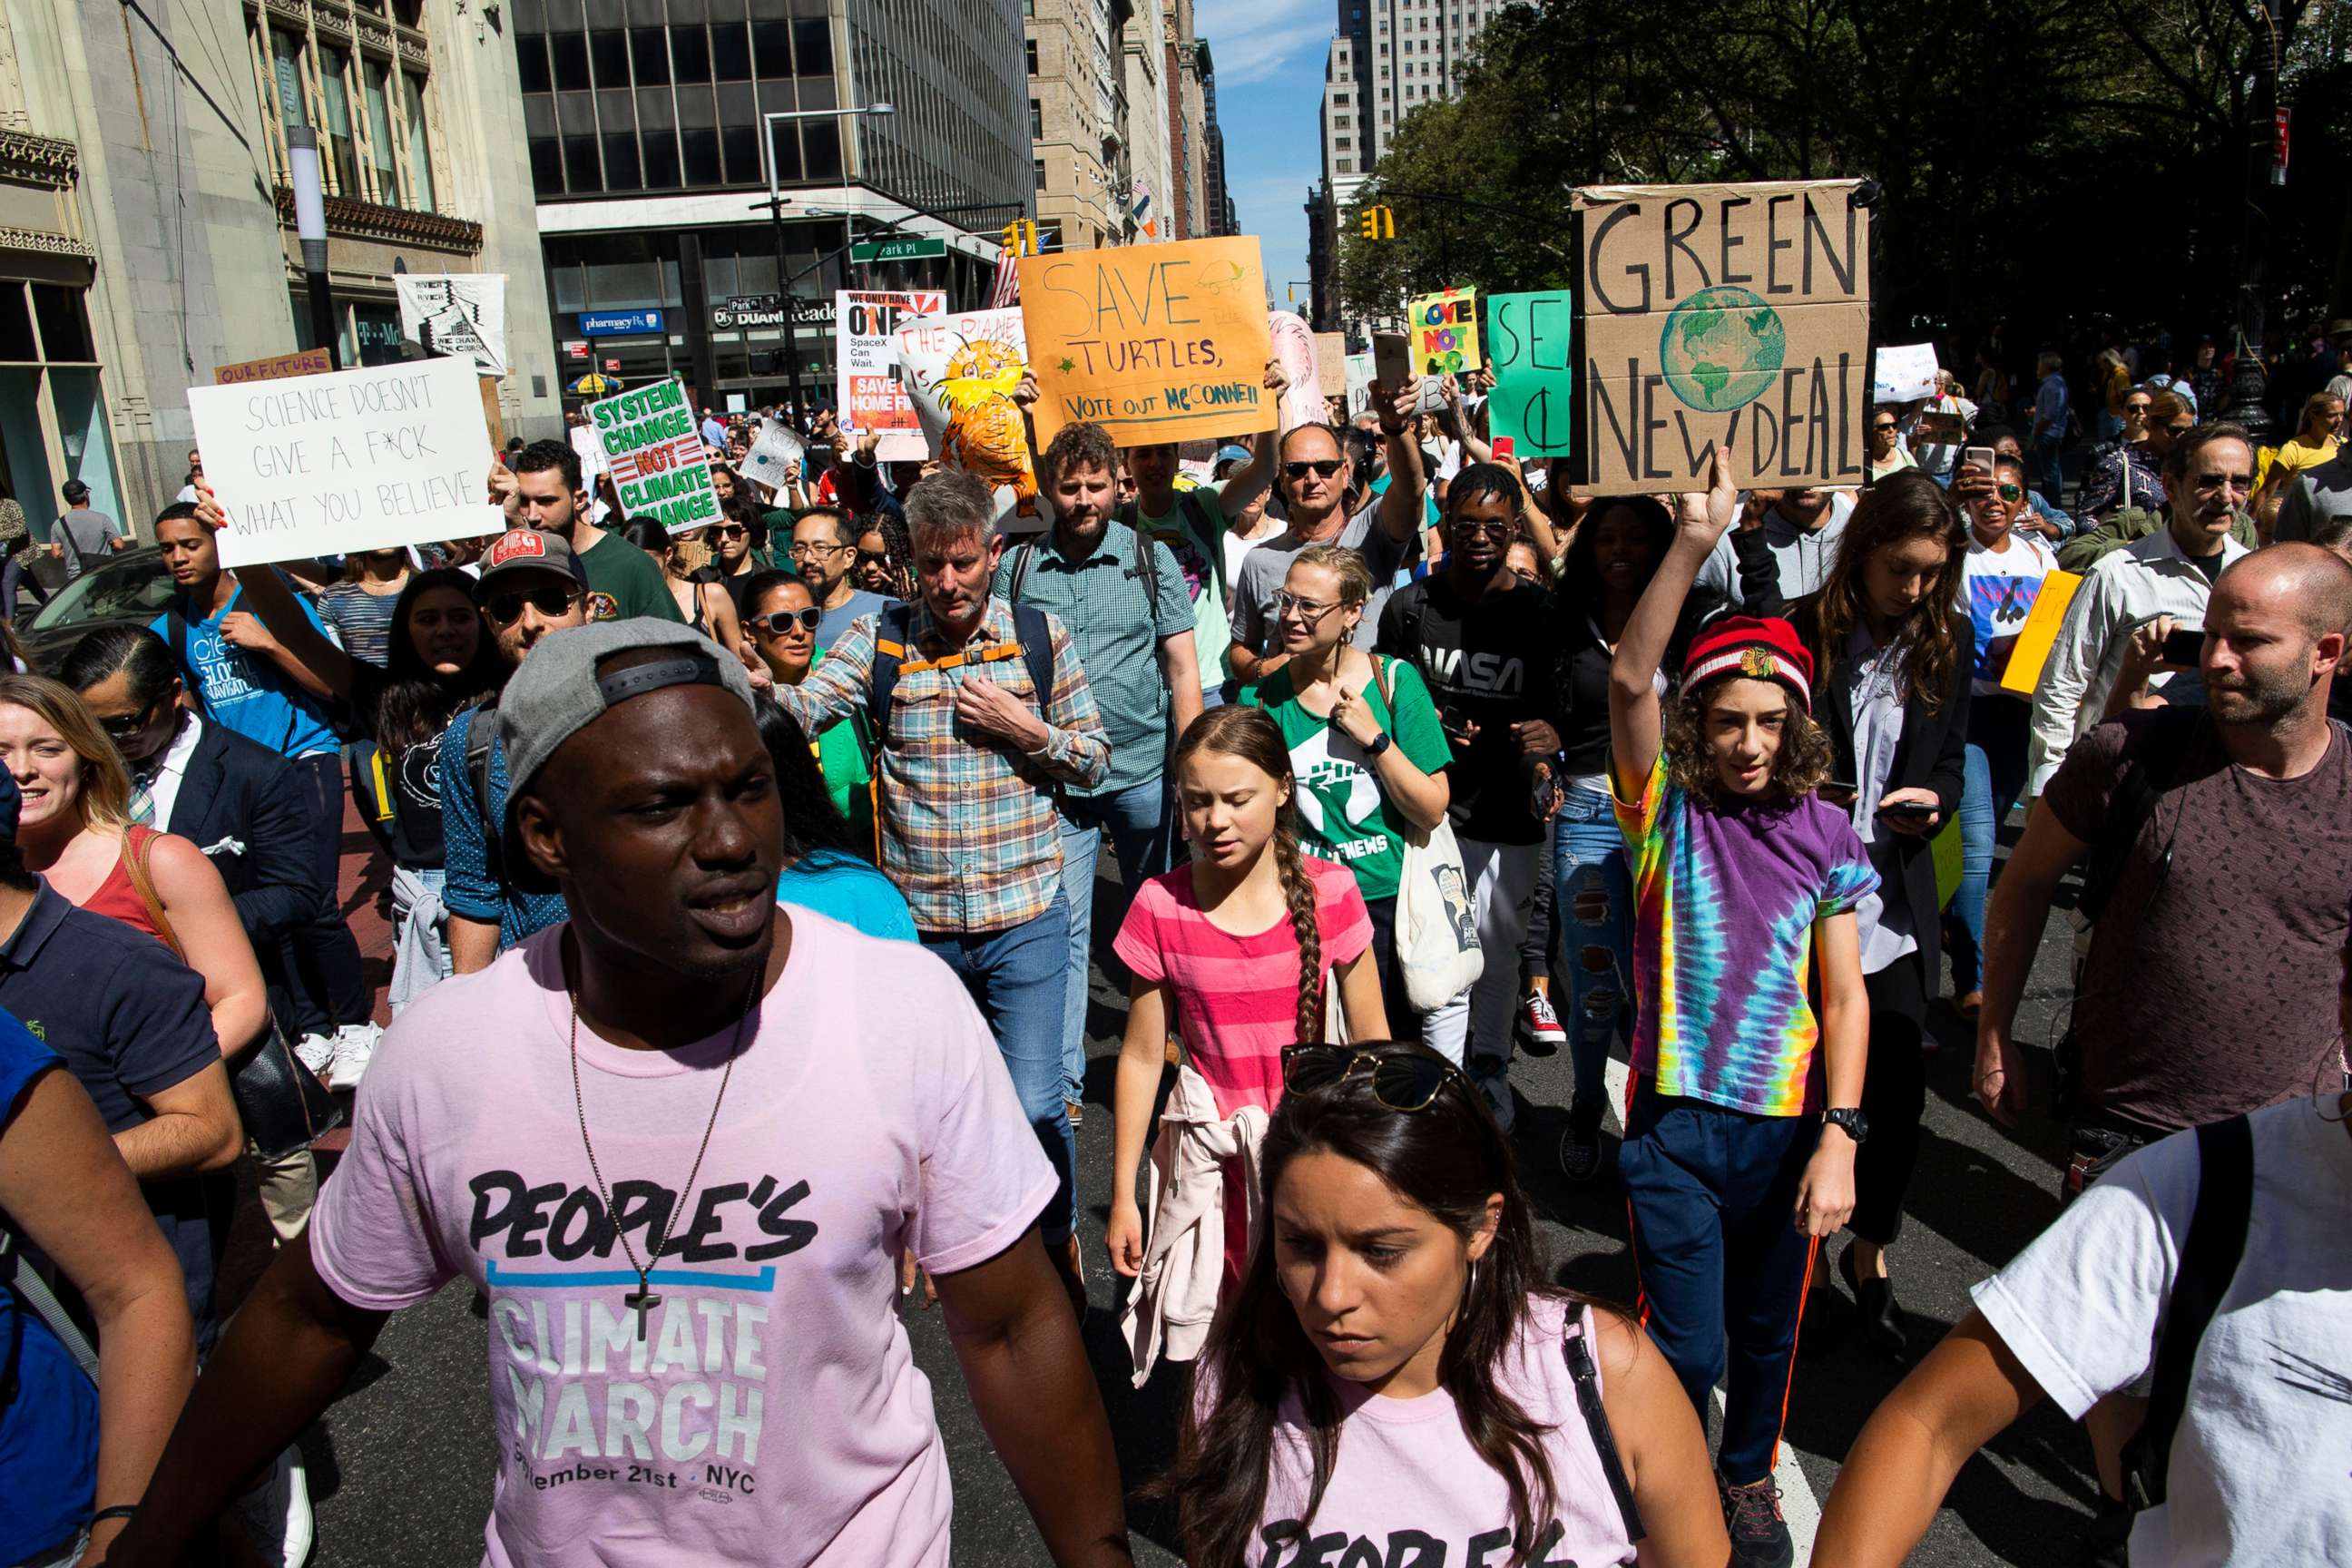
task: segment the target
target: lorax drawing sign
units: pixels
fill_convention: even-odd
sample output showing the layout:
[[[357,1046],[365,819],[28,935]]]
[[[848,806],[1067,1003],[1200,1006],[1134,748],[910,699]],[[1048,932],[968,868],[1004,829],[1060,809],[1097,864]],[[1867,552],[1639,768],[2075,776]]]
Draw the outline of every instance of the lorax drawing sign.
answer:
[[[1869,210],[1854,202],[1858,181],[1717,185],[1596,187],[1577,195],[1583,269],[1578,300],[1584,340],[1579,400],[1587,482],[1601,492],[1667,492],[1702,488],[1717,446],[1729,447],[1738,484],[1779,488],[1863,483],[1867,447],[1864,419],[1872,377],[1869,330]]]

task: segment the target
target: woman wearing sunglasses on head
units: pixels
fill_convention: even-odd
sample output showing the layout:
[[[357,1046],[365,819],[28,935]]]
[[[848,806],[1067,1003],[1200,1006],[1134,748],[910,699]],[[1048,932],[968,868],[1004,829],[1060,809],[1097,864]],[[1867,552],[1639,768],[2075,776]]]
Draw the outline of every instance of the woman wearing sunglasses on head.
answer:
[[[756,688],[763,673],[773,686],[798,686],[825,655],[815,636],[824,613],[815,606],[807,583],[788,573],[772,570],[757,574],[748,580],[744,596],[746,610],[740,648],[748,651]],[[835,807],[851,825],[853,840],[861,855],[871,860],[877,854],[871,784],[873,745],[863,710],[825,728],[814,740],[815,759]]]
[[[1725,1529],[1711,1494],[1703,1428],[1668,1366],[1635,1324],[1549,1289],[1507,1142],[1462,1073],[1423,1047],[1386,1044],[1296,1047],[1285,1054],[1286,1094],[1263,1142],[1259,1180],[1267,1219],[1245,1275],[1212,1329],[1172,1472],[1153,1489],[1175,1499],[1187,1559],[1195,1568],[1253,1568],[1288,1561],[1636,1563],[1663,1568],[1720,1568],[1727,1557]]]
[[[663,569],[665,581],[686,623],[723,647],[739,650],[742,640],[735,605],[714,562],[710,539],[731,529],[740,539],[741,524],[722,523],[673,533],[656,518],[643,516],[629,520],[619,531],[628,542],[647,553]]]
[[[1426,832],[1444,820],[1452,796],[1446,771],[1454,759],[1436,706],[1422,677],[1409,662],[1368,654],[1350,643],[1374,590],[1370,567],[1353,548],[1311,545],[1294,555],[1271,606],[1284,664],[1259,684],[1242,690],[1242,704],[1264,709],[1280,728],[1299,787],[1297,799],[1302,847],[1352,871],[1372,922],[1371,945],[1383,994],[1396,1010],[1391,1021],[1404,1036],[1423,1037],[1453,1060],[1463,1057],[1468,1026],[1467,992],[1423,1018],[1411,1015],[1396,950],[1396,910],[1408,827]]]

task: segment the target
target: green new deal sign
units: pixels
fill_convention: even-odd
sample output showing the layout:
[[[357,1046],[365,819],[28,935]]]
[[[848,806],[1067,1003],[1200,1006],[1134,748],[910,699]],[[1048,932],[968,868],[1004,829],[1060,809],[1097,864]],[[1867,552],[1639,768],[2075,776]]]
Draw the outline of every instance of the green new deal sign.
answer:
[[[851,255],[853,261],[861,264],[928,258],[943,257],[946,250],[944,237],[929,237],[863,242],[852,245]]]

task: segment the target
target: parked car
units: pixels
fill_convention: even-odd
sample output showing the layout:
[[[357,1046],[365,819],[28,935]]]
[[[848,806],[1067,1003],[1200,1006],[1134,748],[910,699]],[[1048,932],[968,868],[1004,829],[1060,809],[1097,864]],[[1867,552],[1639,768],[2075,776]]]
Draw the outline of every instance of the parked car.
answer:
[[[117,554],[68,584],[17,630],[26,657],[38,670],[54,671],[83,637],[102,626],[125,623],[147,626],[168,606],[176,590],[158,548],[147,544]]]

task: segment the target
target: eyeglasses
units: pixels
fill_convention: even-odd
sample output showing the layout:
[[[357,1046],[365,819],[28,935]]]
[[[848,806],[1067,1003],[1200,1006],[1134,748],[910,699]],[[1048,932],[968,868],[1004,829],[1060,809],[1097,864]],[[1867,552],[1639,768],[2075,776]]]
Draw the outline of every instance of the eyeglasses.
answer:
[[[132,738],[139,734],[153,718],[160,700],[135,713],[129,715],[101,717],[99,721],[101,728],[110,740],[120,742]]]
[[[796,542],[789,547],[788,553],[793,559],[805,559],[838,553],[855,547],[814,542]]]
[[[1282,1051],[1285,1092],[1299,1095],[1334,1087],[1360,1072],[1367,1073],[1374,1100],[1390,1110],[1412,1114],[1427,1109],[1449,1083],[1467,1084],[1461,1072],[1444,1060],[1411,1047],[1389,1043],[1349,1045],[1297,1044]]]
[[[881,552],[859,550],[856,556],[856,564],[860,566],[887,566],[889,559],[887,551]]]
[[[714,539],[748,538],[749,531],[745,525],[738,523],[725,523],[712,526],[709,530],[709,537]]]
[[[1293,480],[1302,479],[1311,472],[1323,479],[1331,479],[1346,464],[1344,459],[1320,460],[1287,462],[1283,465],[1283,475]]]
[[[1996,493],[2000,500],[2010,502],[2014,502],[2022,499],[2023,491],[2021,487],[2014,483],[2002,483],[1996,487]]]
[[[794,610],[778,611],[751,617],[751,625],[771,636],[781,637],[787,636],[795,625],[803,630],[814,634],[823,619],[823,611],[812,606]]]
[[[1335,604],[1320,603],[1301,598],[1285,590],[1277,590],[1273,598],[1273,605],[1277,616],[1296,613],[1307,626],[1312,627],[1339,605]]]
[[[2227,489],[2237,493],[2251,494],[2253,485],[2253,475],[2246,473],[2233,473],[2204,472],[2194,476],[2194,486],[2200,492],[2212,492]]]
[[[1514,526],[1508,520],[1499,521],[1458,518],[1448,522],[1448,531],[1460,538],[1466,539],[1478,536],[1495,540],[1507,540],[1514,533]]]
[[[520,619],[527,604],[544,616],[554,618],[569,613],[580,592],[572,586],[551,584],[527,591],[520,590],[496,594],[484,602],[483,608],[491,620],[500,626],[510,626]]]
[[[2153,405],[2147,402],[2139,402],[2136,403],[2128,403],[2126,407],[2126,413],[2146,415]]]

